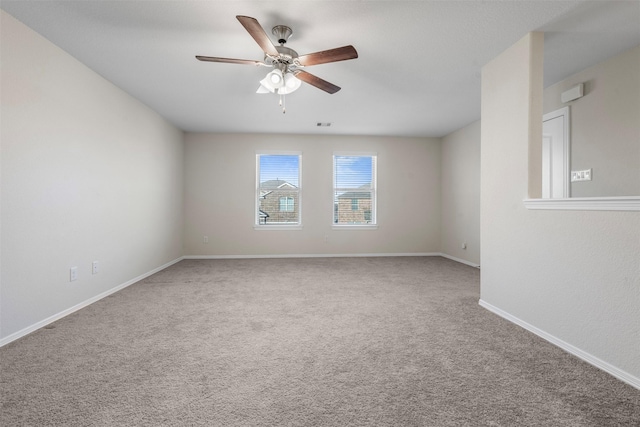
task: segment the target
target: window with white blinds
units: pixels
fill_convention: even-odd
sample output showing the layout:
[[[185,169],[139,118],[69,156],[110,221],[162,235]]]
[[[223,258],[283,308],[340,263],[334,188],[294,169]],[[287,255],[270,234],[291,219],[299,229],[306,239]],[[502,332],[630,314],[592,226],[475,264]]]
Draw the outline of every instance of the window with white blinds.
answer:
[[[358,226],[367,225],[376,225],[376,165],[377,155],[372,153],[362,154],[348,154],[334,153],[333,159],[334,207],[333,221],[334,225],[354,225]]]
[[[257,153],[256,158],[256,205],[255,222],[256,226],[300,226],[301,222],[300,196],[301,190],[300,183],[301,179],[301,153]]]

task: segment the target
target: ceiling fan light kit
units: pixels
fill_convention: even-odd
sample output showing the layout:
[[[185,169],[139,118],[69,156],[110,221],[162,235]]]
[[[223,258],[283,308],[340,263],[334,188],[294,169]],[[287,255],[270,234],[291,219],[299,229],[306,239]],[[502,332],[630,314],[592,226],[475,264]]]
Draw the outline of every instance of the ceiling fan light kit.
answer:
[[[358,53],[352,45],[299,56],[296,51],[284,46],[288,39],[293,33],[290,27],[283,25],[277,25],[272,28],[272,33],[277,39],[280,46],[275,46],[271,41],[261,26],[255,18],[240,15],[236,17],[264,52],[264,61],[248,60],[216,57],[196,56],[199,61],[257,65],[274,68],[260,81],[260,85],[256,93],[277,93],[280,98],[280,105],[285,114],[284,96],[297,90],[303,81],[330,94],[337,93],[341,88],[303,70],[307,66],[358,58]]]
[[[267,74],[267,76],[269,83],[273,85],[274,88],[281,88],[284,84],[284,79],[283,72],[278,69],[275,69]]]
[[[285,94],[289,94],[295,91],[301,86],[302,82],[291,73],[284,74],[284,86],[279,89],[279,93],[284,95]]]

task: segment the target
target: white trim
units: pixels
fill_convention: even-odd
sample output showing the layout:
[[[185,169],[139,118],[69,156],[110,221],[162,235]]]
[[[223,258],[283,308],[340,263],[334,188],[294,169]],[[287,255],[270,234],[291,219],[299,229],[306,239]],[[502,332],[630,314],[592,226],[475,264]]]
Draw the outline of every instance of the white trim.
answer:
[[[302,224],[284,225],[285,224],[280,225],[276,224],[266,224],[258,225],[254,224],[253,228],[256,230],[264,231],[268,230],[272,231],[277,230],[281,231],[284,230],[302,230],[303,228]]]
[[[254,197],[255,206],[254,209],[254,220],[253,224],[255,229],[264,224],[260,224],[259,208],[260,204],[260,157],[264,155],[267,156],[271,155],[292,156],[298,156],[298,180],[296,189],[298,200],[298,221],[294,226],[302,230],[302,171],[303,151],[287,151],[265,150],[257,150],[255,155],[256,162],[255,169],[256,187]],[[270,194],[272,191],[265,194]]]
[[[304,151],[298,150],[257,150],[255,151],[256,155],[295,155],[302,156],[303,152]]]
[[[471,266],[471,267],[480,268],[480,265],[475,263],[470,262],[460,258],[454,257],[444,253],[441,253],[440,256],[457,262]]]
[[[378,225],[374,224],[342,224],[344,225],[337,224],[333,224],[332,227],[333,230],[376,230],[378,229]]]
[[[104,292],[51,316],[12,334],[4,338],[0,339],[0,348],[37,330],[106,297],[169,267],[184,259],[230,259],[275,258],[305,258],[338,257],[418,257],[422,256],[429,257],[441,256],[459,262],[476,267],[480,267],[465,261],[444,254],[435,252],[427,253],[370,253],[348,254],[304,254],[260,255],[189,255],[180,257]]]
[[[611,375],[639,390],[640,390],[640,379],[568,343],[548,333],[543,331],[532,325],[480,299],[479,305],[499,316],[527,330],[544,339],[554,345]]]
[[[370,189],[365,191],[369,191],[371,194],[371,224],[362,224],[362,225],[371,227],[372,229],[376,229],[378,224],[377,221],[377,165],[378,157],[377,152],[355,151],[334,151],[332,155],[332,161],[333,169],[332,173],[333,177],[333,181],[332,198],[333,202],[331,206],[332,211],[331,215],[332,221],[336,221],[335,205],[336,201],[335,197],[336,193],[341,191],[348,192],[357,191],[357,189],[347,188],[338,188],[336,180],[336,157],[370,157],[372,164]],[[335,228],[341,225],[334,222],[331,224]],[[354,225],[356,224],[345,224],[347,226]]]
[[[353,157],[351,156],[359,157],[357,156],[371,157],[375,157],[379,154],[375,151],[341,151],[337,150],[339,151],[334,151],[332,155],[335,156],[346,156]]]
[[[430,252],[426,253],[376,253],[336,254],[261,254],[239,255],[187,255],[182,258],[187,259],[192,259],[196,260],[201,259],[258,259],[281,258],[333,258],[340,257],[344,258],[361,257],[442,257],[476,268],[480,268],[480,265],[439,252]]]
[[[187,255],[182,258],[187,259],[254,259],[277,258],[328,258],[341,257],[345,258],[354,257],[418,257],[425,256],[429,257],[434,256],[440,256],[443,254],[437,253],[358,253],[356,254],[261,254],[239,255]]]
[[[97,301],[123,289],[160,271],[184,259],[184,257],[180,257],[152,270],[126,282],[75,305],[36,323],[12,334],[4,338],[0,339],[0,348],[41,328],[81,309]]]
[[[640,211],[640,196],[621,196],[619,197],[598,197],[576,198],[552,199],[527,199],[523,200],[524,205],[527,209],[534,210],[574,210],[597,211]]]

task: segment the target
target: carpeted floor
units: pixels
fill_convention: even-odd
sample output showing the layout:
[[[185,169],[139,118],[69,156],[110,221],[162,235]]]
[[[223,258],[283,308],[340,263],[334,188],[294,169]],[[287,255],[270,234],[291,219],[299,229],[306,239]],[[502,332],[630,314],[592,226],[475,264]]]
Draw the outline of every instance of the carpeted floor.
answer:
[[[547,426],[640,426],[640,392],[478,306],[479,270],[439,257],[395,257],[391,258],[331,258],[219,260],[186,260],[0,349],[1,425],[6,426]]]

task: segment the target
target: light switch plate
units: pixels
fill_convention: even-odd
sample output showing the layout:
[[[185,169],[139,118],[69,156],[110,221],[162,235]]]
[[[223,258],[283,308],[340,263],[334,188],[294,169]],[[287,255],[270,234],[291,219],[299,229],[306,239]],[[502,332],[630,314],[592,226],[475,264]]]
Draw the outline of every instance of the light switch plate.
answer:
[[[592,169],[586,169],[588,170],[576,171],[571,171],[571,182],[584,181],[591,181],[592,179]]]

